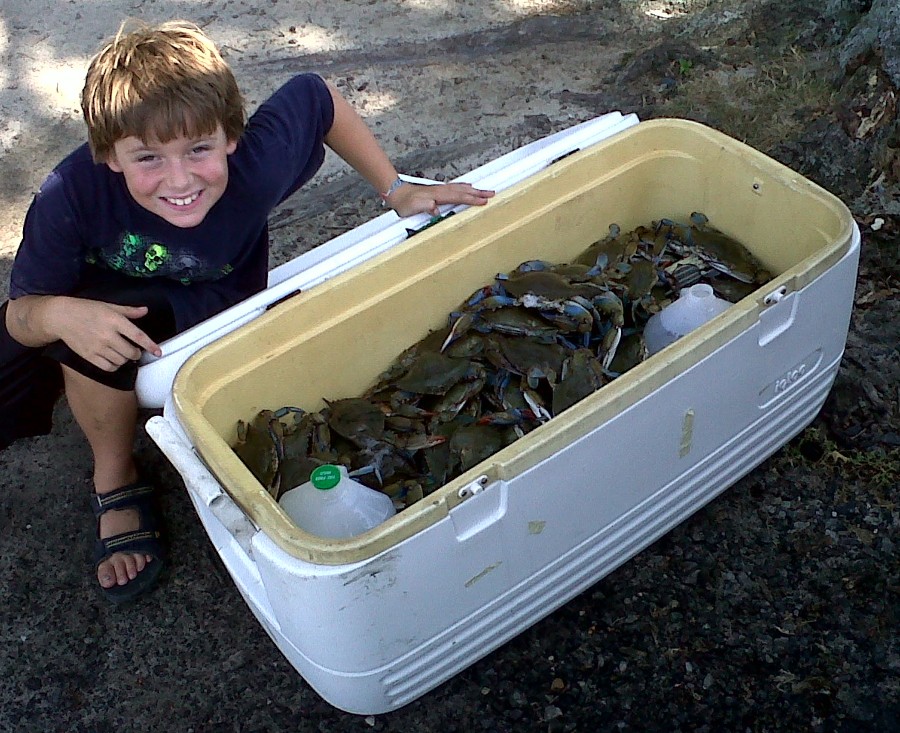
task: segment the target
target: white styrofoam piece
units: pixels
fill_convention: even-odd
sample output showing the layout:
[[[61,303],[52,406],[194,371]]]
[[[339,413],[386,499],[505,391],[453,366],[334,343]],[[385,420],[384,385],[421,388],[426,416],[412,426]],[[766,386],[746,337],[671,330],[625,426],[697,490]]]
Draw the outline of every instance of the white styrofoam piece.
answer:
[[[306,290],[404,241],[409,236],[407,229],[418,230],[430,222],[431,216],[423,214],[401,219],[392,210],[271,270],[266,289],[162,343],[163,356],[158,358],[145,354],[138,372],[136,391],[142,407],[163,408],[179,367],[197,350],[264,313],[269,306],[301,290]],[[638,123],[637,115],[611,112],[518,148],[453,180],[467,182],[484,189],[501,191],[527,178],[561,157],[590,146]],[[441,215],[467,208],[467,206],[441,206]]]
[[[290,557],[244,517],[187,443],[172,403],[146,427],[184,478],[197,512],[248,605],[287,659],[326,700],[351,713],[378,714],[407,704],[507,641],[598,581],[707,503],[803,429],[817,415],[831,387],[843,353],[851,311],[860,244],[859,230],[854,224],[851,245],[839,261],[799,291],[779,294],[751,327],[650,394],[524,473],[488,486],[450,511],[447,517],[372,558],[349,565],[319,566]],[[639,449],[642,461],[629,459]]]

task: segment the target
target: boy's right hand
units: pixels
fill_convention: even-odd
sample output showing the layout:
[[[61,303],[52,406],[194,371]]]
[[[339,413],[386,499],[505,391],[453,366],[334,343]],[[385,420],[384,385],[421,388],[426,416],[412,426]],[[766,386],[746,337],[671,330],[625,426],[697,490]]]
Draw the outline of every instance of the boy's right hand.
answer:
[[[79,298],[59,297],[54,305],[52,319],[53,329],[74,352],[95,366],[106,371],[114,371],[123,364],[140,358],[143,349],[157,357],[163,355],[160,347],[132,321],[148,314],[147,306],[131,306],[111,304],[100,301]]]

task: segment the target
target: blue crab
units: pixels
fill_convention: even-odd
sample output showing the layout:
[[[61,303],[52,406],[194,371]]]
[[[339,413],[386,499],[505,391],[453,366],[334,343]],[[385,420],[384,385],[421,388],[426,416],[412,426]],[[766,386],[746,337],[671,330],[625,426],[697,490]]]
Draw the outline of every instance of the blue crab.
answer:
[[[600,365],[590,350],[584,349],[578,349],[566,360],[562,377],[553,390],[552,412],[554,416],[559,414],[598,389],[605,384],[607,380]]]
[[[237,440],[233,448],[236,454],[268,492],[277,498],[279,468],[281,460],[281,442],[283,427],[272,410],[261,410],[250,422],[238,421],[237,428]]]
[[[679,288],[706,281],[727,300],[736,300],[752,291],[768,274],[747,250],[710,226],[705,216],[695,212],[687,225],[664,218],[626,233],[613,223],[608,234],[567,264],[530,259],[475,291],[450,313],[446,326],[431,332],[401,353],[360,398],[327,400],[324,410],[308,413],[293,407],[261,412],[249,423],[239,423],[235,450],[275,499],[283,487],[299,484],[321,463],[342,463],[360,480],[390,495],[398,508],[406,507],[593,393],[647,358],[642,332],[647,319],[675,298]]]
[[[469,359],[455,359],[444,355],[438,352],[426,351],[415,356],[405,374],[399,378],[395,380],[394,384],[398,389],[416,394],[437,395],[445,394],[452,386],[464,378],[470,371],[472,364]]]

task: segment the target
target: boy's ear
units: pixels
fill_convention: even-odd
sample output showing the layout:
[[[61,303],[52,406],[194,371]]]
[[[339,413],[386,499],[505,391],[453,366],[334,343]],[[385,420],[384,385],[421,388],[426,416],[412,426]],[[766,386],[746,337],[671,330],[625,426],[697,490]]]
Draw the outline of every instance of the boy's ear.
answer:
[[[236,149],[238,144],[238,140],[231,140],[229,139],[226,146],[226,154],[230,155],[230,154],[234,153]]]
[[[115,155],[111,153],[107,158],[106,163],[109,168],[114,172],[119,173],[123,173],[123,168],[119,163]]]

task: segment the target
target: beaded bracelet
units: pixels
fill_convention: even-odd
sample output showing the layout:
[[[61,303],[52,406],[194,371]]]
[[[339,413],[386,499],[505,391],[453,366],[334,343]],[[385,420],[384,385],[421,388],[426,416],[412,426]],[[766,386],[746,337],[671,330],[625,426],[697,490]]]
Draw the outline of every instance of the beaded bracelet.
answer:
[[[386,206],[387,199],[403,185],[407,182],[398,177],[390,186],[386,192],[381,194],[382,201]]]

